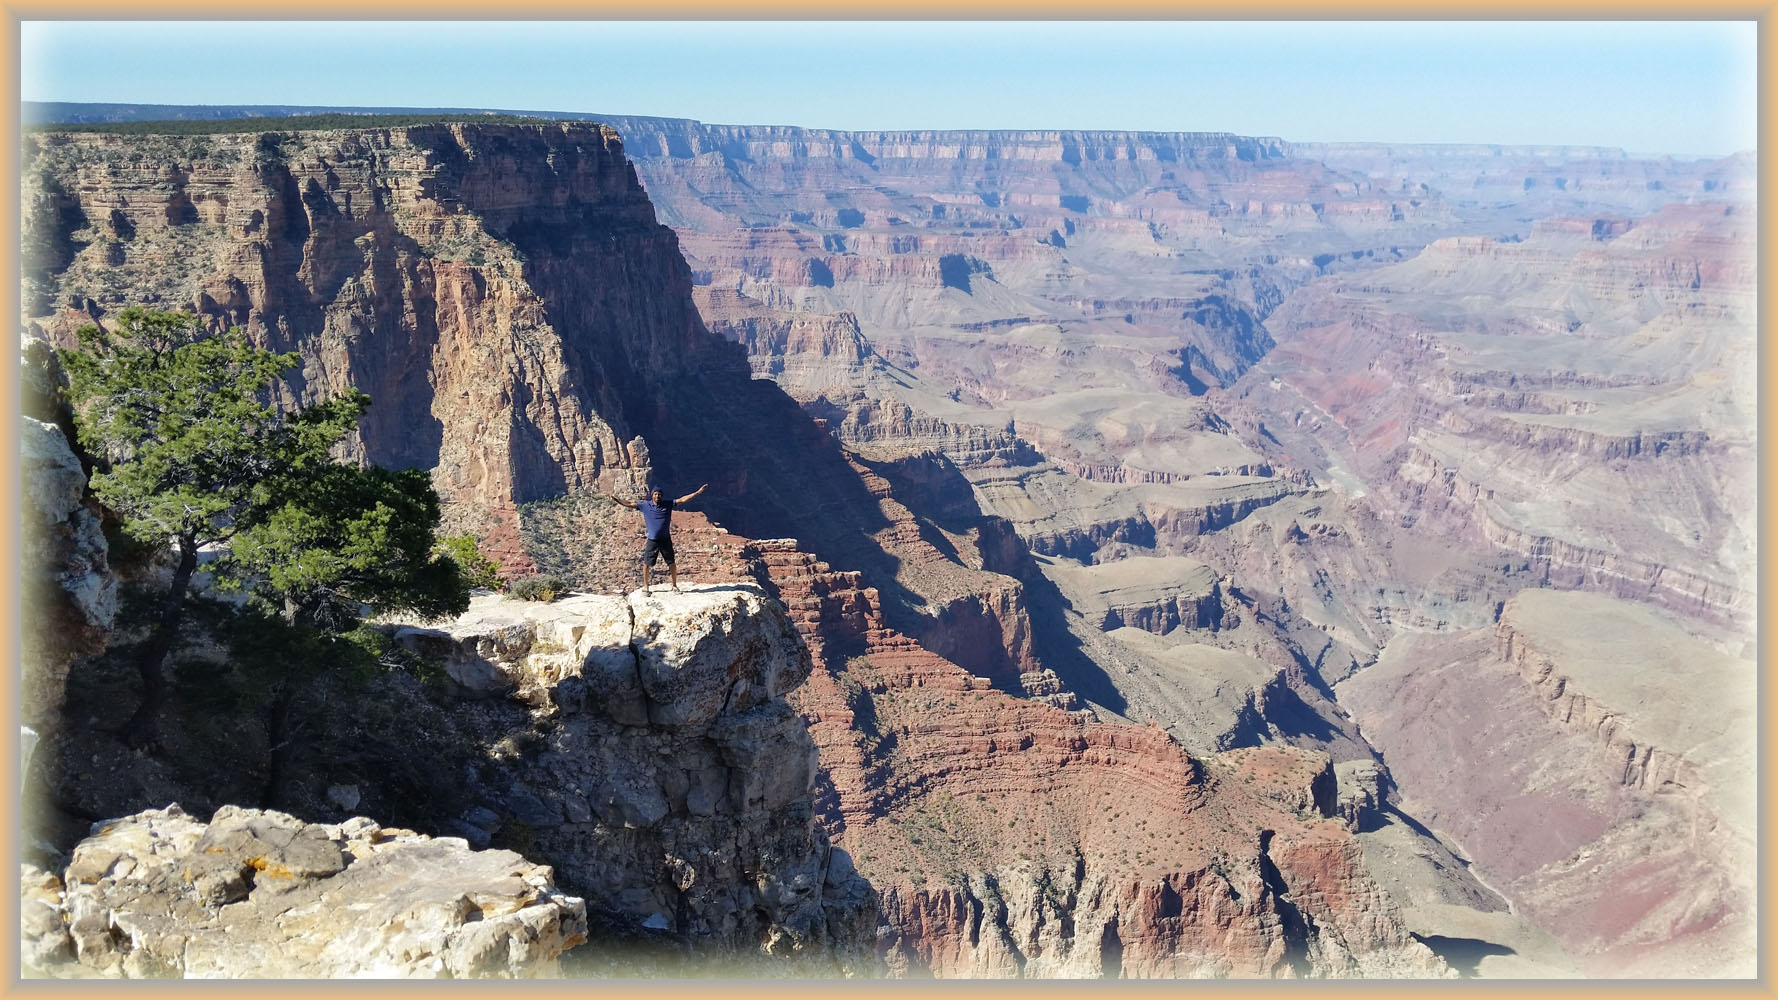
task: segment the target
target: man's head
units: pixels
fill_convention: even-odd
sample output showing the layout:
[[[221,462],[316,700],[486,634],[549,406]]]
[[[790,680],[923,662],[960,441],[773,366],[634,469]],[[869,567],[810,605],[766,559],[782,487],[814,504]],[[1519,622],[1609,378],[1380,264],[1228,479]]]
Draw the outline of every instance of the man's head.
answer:
[[[650,500],[657,505],[663,501],[664,497],[664,493],[662,489],[657,486],[650,489]]]

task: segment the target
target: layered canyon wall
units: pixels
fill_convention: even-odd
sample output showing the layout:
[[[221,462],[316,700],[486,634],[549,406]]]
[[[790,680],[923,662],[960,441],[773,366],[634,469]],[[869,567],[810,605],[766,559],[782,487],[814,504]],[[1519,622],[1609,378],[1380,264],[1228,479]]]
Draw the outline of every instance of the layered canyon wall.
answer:
[[[1477,550],[1499,552],[1555,586],[1592,589],[1662,605],[1744,639],[1752,613],[1754,326],[1753,230],[1742,205],[1673,206],[1611,229],[1594,220],[1552,220],[1522,243],[1465,238],[1440,241],[1410,262],[1304,288],[1282,304],[1273,322],[1291,333],[1226,409],[1276,461],[1344,467],[1385,517],[1457,535]]]

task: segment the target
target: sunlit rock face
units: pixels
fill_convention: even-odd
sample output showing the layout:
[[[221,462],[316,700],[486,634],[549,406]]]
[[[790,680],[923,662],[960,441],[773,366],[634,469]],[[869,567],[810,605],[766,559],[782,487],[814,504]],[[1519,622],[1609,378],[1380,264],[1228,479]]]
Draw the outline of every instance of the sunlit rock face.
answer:
[[[1275,459],[1341,467],[1386,519],[1514,560],[1551,585],[1595,590],[1669,607],[1697,621],[1743,634],[1752,619],[1754,510],[1754,230],[1746,209],[1733,203],[1673,206],[1639,219],[1549,219],[1521,243],[1472,238],[1442,240],[1409,262],[1309,286],[1292,295],[1272,317],[1283,342],[1243,385],[1243,400],[1229,412],[1249,427],[1266,426]]]
[[[378,465],[432,469],[452,523],[491,537],[491,549],[522,569],[515,505],[637,470],[628,442],[651,430],[669,399],[662,387],[686,373],[731,370],[744,382],[746,367],[737,350],[706,334],[690,301],[687,275],[671,230],[657,224],[614,131],[594,124],[534,126],[465,125],[200,136],[34,135],[28,144],[26,323],[62,345],[74,330],[134,303],[195,311],[212,327],[239,326],[262,347],[300,352],[303,369],[287,390],[309,399],[355,385],[376,404],[361,425],[355,450]]]
[[[1376,664],[1338,685],[1338,693],[1390,761],[1404,807],[1460,840],[1489,880],[1566,947],[1582,973],[1600,976],[1750,976],[1756,971],[1755,663],[1690,636],[1676,616],[1639,604],[1595,594],[1530,589],[1509,600],[1492,628],[1412,635],[1391,644]]]
[[[545,604],[478,595],[467,614],[444,624],[396,628],[395,641],[442,666],[467,696],[494,704],[517,699],[531,711],[509,719],[509,737],[528,748],[511,765],[512,783],[490,791],[493,809],[477,806],[456,823],[469,838],[522,827],[532,856],[547,861],[596,911],[636,927],[675,932],[708,947],[817,955],[856,965],[868,958],[875,934],[875,893],[814,822],[811,798],[818,759],[806,725],[785,700],[811,671],[810,653],[781,606],[750,583],[686,584],[684,591],[616,596],[573,594]]]
[[[26,865],[22,877],[25,973],[31,976],[161,978],[526,978],[556,976],[563,951],[586,940],[585,904],[555,887],[550,869],[505,850],[472,851],[462,839],[427,837],[358,817],[337,825],[309,824],[283,813],[224,806],[206,825],[174,805],[97,824],[60,877]]]

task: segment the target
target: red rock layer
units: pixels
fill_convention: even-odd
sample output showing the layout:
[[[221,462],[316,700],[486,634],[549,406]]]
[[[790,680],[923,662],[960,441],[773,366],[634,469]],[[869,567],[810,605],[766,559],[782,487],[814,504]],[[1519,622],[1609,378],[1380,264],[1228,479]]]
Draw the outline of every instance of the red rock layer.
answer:
[[[792,697],[820,753],[814,805],[828,830],[880,892],[884,927],[879,949],[895,972],[946,976],[1423,975],[1440,973],[1443,965],[1404,934],[1398,915],[1371,879],[1334,806],[1327,756],[1293,749],[1253,750],[1199,762],[1157,727],[1097,723],[1090,714],[998,691],[997,681],[965,670],[887,624],[880,593],[858,572],[835,568],[789,539],[749,539],[717,529],[694,510],[674,517],[683,575],[697,580],[752,577],[783,603],[812,652],[816,669]],[[619,551],[586,565],[589,575],[618,571],[617,586],[634,586],[633,564]],[[585,554],[614,547],[588,537],[573,546]],[[617,535],[636,515],[622,511]]]
[[[1197,762],[1157,727],[1099,724],[1091,716],[1009,696],[883,624],[878,593],[784,541],[744,541],[728,535],[716,548],[777,592],[813,651],[817,669],[793,697],[821,753],[816,802],[829,829],[881,893],[885,957],[897,972],[942,975],[1439,975],[1443,964],[1406,936],[1395,910],[1370,878],[1357,846],[1334,813],[1332,776],[1326,756],[1287,748],[1255,749]]]

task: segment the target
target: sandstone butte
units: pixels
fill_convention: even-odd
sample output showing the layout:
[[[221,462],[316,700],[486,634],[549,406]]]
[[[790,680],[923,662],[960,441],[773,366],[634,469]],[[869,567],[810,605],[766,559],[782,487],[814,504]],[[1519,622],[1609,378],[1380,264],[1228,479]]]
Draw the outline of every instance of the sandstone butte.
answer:
[[[1353,419],[1407,400],[1376,379],[1329,396],[1271,336],[1367,335],[1375,325],[1273,322],[1373,288],[1346,274],[1418,268],[1468,295],[1463,261],[1518,252],[1513,217],[1442,198],[1424,182],[1490,176],[1499,155],[1392,154],[1385,170],[1364,150],[1324,150],[1333,169],[1275,140],[1095,133],[841,134],[621,120],[634,160],[607,126],[463,125],[180,137],[30,133],[25,143],[26,329],[56,342],[128,302],[187,308],[306,359],[293,395],[357,385],[378,400],[354,447],[373,462],[432,468],[453,528],[477,530],[511,570],[539,566],[605,592],[631,587],[632,524],[586,490],[712,482],[675,530],[695,579],[747,579],[784,604],[813,656],[809,682],[789,692],[818,749],[811,810],[879,893],[879,953],[892,972],[950,975],[1433,975],[1444,966],[1407,933],[1394,871],[1379,886],[1373,844],[1351,835],[1393,809],[1369,748],[1324,690],[1373,656],[1403,624],[1473,627],[1526,576],[1497,580],[1480,567],[1494,546],[1528,548],[1552,581],[1630,580],[1633,592],[1723,622],[1738,621],[1743,598],[1677,547],[1656,564],[1628,564],[1611,549],[1526,536],[1437,464],[1436,433],[1481,435],[1515,456],[1598,445],[1611,455],[1730,463],[1680,430],[1630,439],[1614,429],[1521,427],[1489,411],[1464,424],[1354,426]],[[1093,719],[1167,722],[1178,693],[1121,680],[1058,654],[1072,645],[1149,677],[1214,660],[1240,680],[1228,718],[1171,729]],[[1550,211],[1601,197],[1644,211],[1735,166],[1628,166],[1598,153],[1586,196],[1550,182]],[[1634,280],[1684,293],[1686,274],[1625,272],[1610,256],[1664,260],[1658,238],[1640,254],[1583,220],[1584,243],[1548,226],[1522,245],[1535,261],[1574,259],[1607,298]],[[1201,559],[1227,574],[1175,595],[1097,581],[1058,564],[1156,557]],[[1428,482],[1452,484],[1468,555],[1427,557],[1393,526]],[[1336,420],[1355,453],[1265,416],[1312,409]],[[1403,483],[1366,504],[1327,491],[1346,469]],[[1707,250],[1721,222],[1670,210],[1635,238],[1689,225]],[[1732,317],[1742,296],[1733,267],[1697,273]],[[964,193],[927,174],[936,156],[990,194]],[[817,941],[808,924],[773,919],[762,940]],[[1149,261],[1127,275],[1073,266],[1065,250],[1095,260]],[[1072,192],[1069,169],[1117,194],[1097,200]],[[1635,334],[1626,316],[1599,314],[1598,336]],[[1425,900],[1411,906],[1419,935],[1441,933]],[[1362,355],[1362,339],[1326,344],[1334,358]],[[1215,752],[1229,741],[1288,741],[1304,743]],[[1454,232],[1488,232],[1504,242],[1442,240]],[[1458,369],[1448,383],[1494,386]],[[1161,648],[1176,631],[1198,651]],[[1345,242],[1322,255],[1332,224]]]

